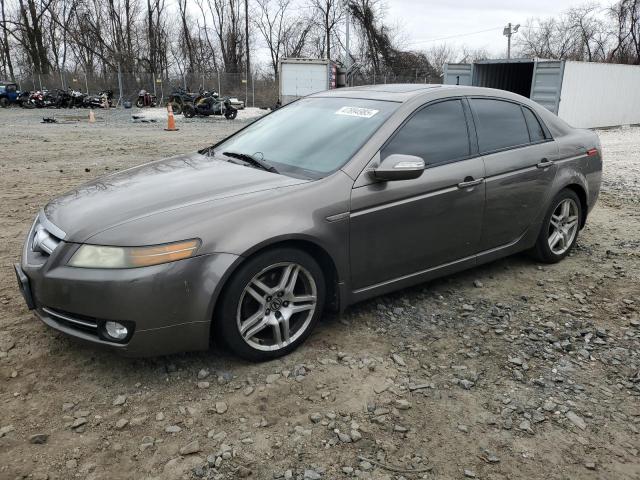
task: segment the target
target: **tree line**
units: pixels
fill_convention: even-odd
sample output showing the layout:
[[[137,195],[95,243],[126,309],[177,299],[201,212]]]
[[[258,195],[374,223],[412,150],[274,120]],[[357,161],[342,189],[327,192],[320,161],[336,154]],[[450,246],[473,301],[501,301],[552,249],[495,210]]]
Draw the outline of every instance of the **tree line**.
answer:
[[[345,60],[344,30],[346,18],[350,18],[352,37],[350,62],[366,75],[406,75],[411,72],[434,81],[442,72],[442,65],[447,62],[471,61],[493,56],[486,50],[440,44],[422,48],[408,48],[400,28],[390,26],[384,18],[384,0],[0,0],[0,77],[12,79],[24,73],[45,75],[58,72],[79,71],[106,76],[107,72],[148,72],[165,78],[175,74],[226,72],[245,75],[259,71],[277,78],[279,61],[288,57],[328,58]],[[528,20],[514,39],[518,56],[636,64],[640,64],[640,0],[621,0],[605,10],[597,6],[574,7],[558,18]],[[267,58],[256,58],[255,52],[257,47],[266,49]]]
[[[570,9],[558,18],[538,19],[530,20],[516,37],[516,44],[522,56],[597,62],[631,64],[640,65],[640,0],[622,0],[607,8],[602,8],[597,5],[587,5]]]

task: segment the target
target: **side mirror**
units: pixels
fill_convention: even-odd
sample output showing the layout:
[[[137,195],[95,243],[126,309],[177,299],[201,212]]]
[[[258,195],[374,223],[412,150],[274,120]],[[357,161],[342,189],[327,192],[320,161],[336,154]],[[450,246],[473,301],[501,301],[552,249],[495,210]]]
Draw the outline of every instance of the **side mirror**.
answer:
[[[417,156],[398,154],[392,154],[385,158],[378,167],[372,170],[372,175],[378,180],[386,181],[405,180],[415,179],[421,176],[425,168],[425,163],[423,159]]]

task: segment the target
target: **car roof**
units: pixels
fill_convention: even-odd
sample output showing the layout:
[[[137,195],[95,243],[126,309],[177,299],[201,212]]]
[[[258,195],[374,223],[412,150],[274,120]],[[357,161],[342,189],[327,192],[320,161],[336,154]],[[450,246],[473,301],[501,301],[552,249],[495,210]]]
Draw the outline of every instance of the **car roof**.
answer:
[[[397,102],[406,103],[411,102],[417,105],[431,101],[451,97],[472,96],[480,96],[497,98],[509,100],[526,105],[538,112],[551,131],[554,136],[567,134],[572,128],[568,124],[539,104],[525,97],[508,91],[483,87],[433,84],[381,84],[333,89],[310,95],[310,97],[339,98],[346,98]]]
[[[425,101],[428,97],[459,96],[465,95],[469,96],[478,95],[497,97],[521,101],[525,97],[503,90],[480,87],[434,84],[377,84],[364,86],[340,88],[324,91],[309,96],[314,97],[331,97],[394,101],[403,103],[418,97],[424,97]]]

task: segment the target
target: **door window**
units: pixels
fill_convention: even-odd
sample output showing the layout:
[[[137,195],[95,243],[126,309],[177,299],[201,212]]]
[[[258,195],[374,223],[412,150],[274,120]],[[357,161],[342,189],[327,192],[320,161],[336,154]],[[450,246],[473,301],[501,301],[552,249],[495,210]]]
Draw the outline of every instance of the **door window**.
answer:
[[[403,125],[383,148],[381,154],[382,159],[392,154],[403,154],[421,157],[427,166],[431,166],[465,158],[470,155],[469,135],[463,106],[461,100],[449,100],[430,105],[420,110]]]
[[[480,153],[484,153],[529,144],[530,142],[528,129],[520,105],[505,101],[490,99],[471,99],[470,102],[476,116],[476,128]]]

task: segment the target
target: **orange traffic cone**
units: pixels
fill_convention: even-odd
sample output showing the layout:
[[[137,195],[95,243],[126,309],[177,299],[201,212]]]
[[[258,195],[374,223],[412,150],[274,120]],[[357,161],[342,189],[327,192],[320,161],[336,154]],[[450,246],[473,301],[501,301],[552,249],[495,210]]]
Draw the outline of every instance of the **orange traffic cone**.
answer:
[[[93,110],[94,109],[91,109],[89,115],[89,123],[91,124],[95,123],[95,116]]]
[[[167,128],[164,129],[167,131],[177,131],[178,129],[175,125],[175,121],[173,112],[171,104],[167,104],[168,118],[168,123]]]

